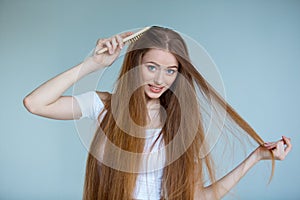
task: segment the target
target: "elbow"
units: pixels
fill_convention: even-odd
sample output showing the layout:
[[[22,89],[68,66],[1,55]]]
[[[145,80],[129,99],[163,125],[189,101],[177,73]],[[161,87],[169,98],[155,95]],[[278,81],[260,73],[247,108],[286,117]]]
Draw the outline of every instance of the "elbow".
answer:
[[[35,105],[35,104],[29,96],[26,96],[23,100],[23,104],[26,109],[31,113],[33,114],[37,114],[37,110],[38,110],[36,106]]]

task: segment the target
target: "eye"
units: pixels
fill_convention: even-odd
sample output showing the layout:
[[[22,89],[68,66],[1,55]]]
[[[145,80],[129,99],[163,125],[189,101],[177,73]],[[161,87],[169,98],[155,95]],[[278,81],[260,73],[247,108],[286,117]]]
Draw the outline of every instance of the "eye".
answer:
[[[177,71],[172,69],[171,69],[167,69],[166,71],[168,75],[172,75]]]
[[[156,66],[152,65],[148,65],[146,66],[149,71],[154,71],[158,68]]]

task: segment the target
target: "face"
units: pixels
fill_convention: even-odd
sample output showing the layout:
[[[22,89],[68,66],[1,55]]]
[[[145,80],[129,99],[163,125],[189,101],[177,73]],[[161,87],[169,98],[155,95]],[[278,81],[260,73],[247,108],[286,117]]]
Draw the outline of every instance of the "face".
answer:
[[[142,78],[145,85],[144,86],[145,94],[151,99],[156,99],[160,97],[172,84],[175,80],[178,72],[178,62],[173,54],[163,50],[157,49],[151,49],[146,52],[142,59]]]

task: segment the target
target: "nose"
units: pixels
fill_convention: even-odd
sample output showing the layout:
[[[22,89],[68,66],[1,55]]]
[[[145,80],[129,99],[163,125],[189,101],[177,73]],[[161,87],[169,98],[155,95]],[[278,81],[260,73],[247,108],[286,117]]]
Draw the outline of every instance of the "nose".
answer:
[[[159,71],[158,69],[155,75],[154,82],[154,83],[158,85],[161,85],[163,82],[163,73],[161,69]]]

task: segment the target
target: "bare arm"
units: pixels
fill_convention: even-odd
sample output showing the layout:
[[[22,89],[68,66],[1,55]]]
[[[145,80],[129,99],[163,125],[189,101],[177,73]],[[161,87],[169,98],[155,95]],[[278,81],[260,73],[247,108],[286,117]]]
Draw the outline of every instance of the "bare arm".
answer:
[[[196,193],[195,196],[201,197],[201,195],[205,197],[205,199],[219,199],[228,193],[255,164],[261,160],[271,159],[271,155],[270,151],[271,149],[276,160],[283,160],[287,154],[288,154],[292,147],[291,143],[289,138],[283,137],[283,139],[276,142],[267,143],[263,146],[259,147],[254,151],[240,164],[234,169],[222,178],[216,182],[217,197],[214,196],[214,192],[212,186],[207,186],[201,194]],[[200,199],[199,197],[195,199]],[[285,146],[286,143],[286,148]]]
[[[31,113],[45,117],[56,119],[73,119],[73,110],[74,112],[74,118],[80,118],[81,112],[79,107],[73,97],[69,96],[62,96],[63,93],[76,82],[83,77],[93,71],[88,68],[88,63],[84,62],[60,74],[44,83],[29,94],[25,97],[23,101],[25,106]],[[72,104],[75,105],[72,110]]]
[[[133,33],[125,33],[120,36],[117,36],[107,39],[98,40],[96,50],[104,47],[105,46],[109,48],[109,52],[99,55],[94,55],[83,62],[62,73],[47,81],[33,91],[24,98],[23,102],[28,111],[34,114],[45,117],[55,119],[65,120],[72,119],[79,119],[81,116],[81,111],[79,106],[74,98],[70,96],[62,96],[64,92],[76,82],[88,74],[112,64],[119,54],[120,50],[123,46],[122,37],[125,37]]]

